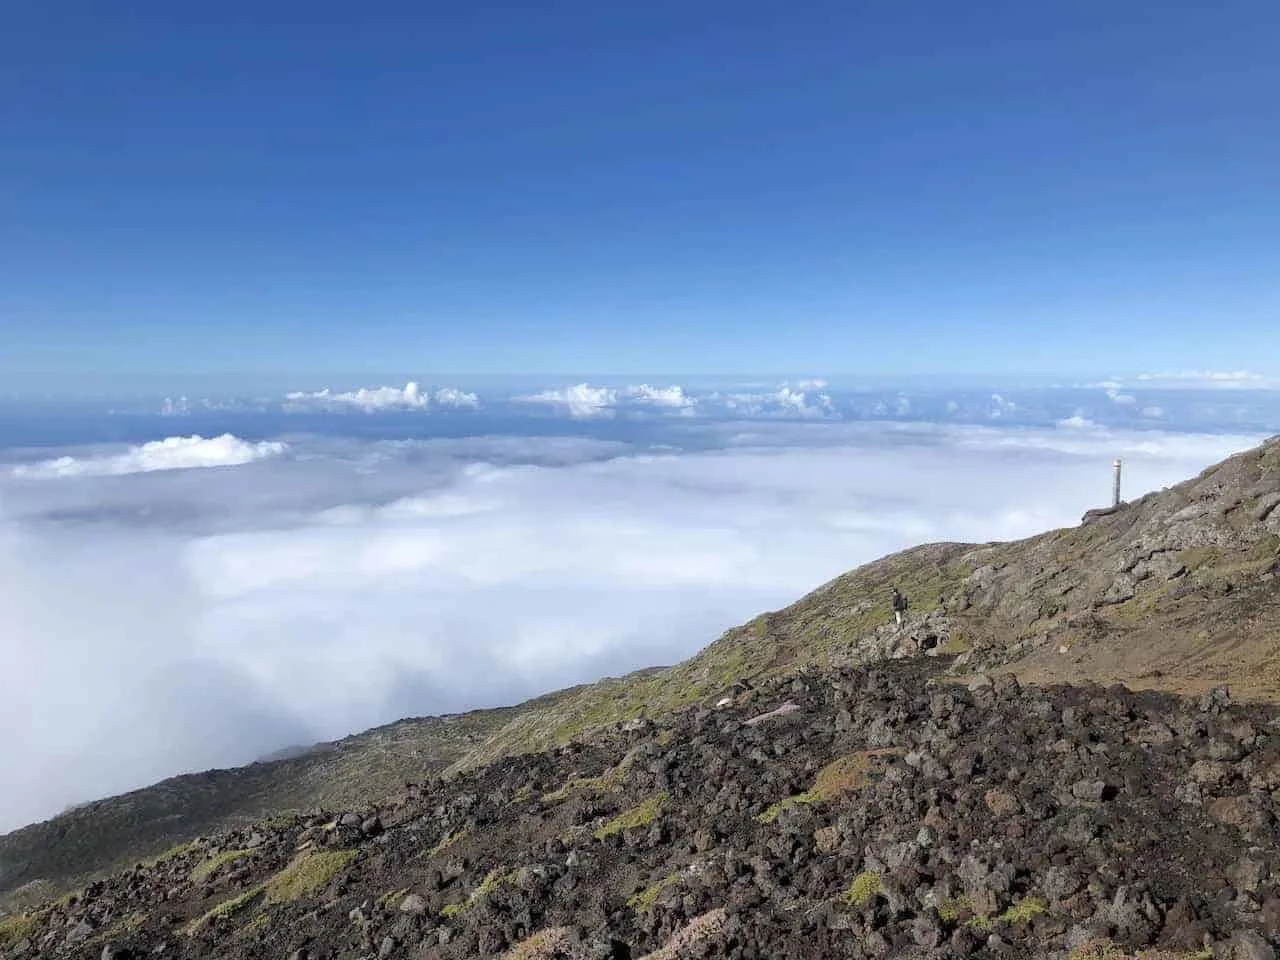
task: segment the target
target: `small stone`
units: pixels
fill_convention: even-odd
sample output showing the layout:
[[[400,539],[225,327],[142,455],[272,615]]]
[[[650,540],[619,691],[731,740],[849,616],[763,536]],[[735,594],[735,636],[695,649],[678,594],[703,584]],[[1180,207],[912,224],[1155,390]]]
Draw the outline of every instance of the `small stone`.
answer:
[[[86,921],[80,921],[76,926],[71,929],[66,938],[66,942],[70,945],[79,944],[93,934],[95,928]]]
[[[1005,791],[993,789],[987,791],[984,796],[984,801],[989,810],[997,816],[1008,816],[1016,812],[1018,808],[1018,801],[1013,795]]]
[[[1071,790],[1072,796],[1079,800],[1090,802],[1098,802],[1104,799],[1107,787],[1104,781],[1083,779],[1073,784]]]
[[[376,815],[365,820],[361,824],[361,830],[364,835],[370,837],[374,837],[382,833],[383,829],[382,821]]]
[[[399,909],[402,913],[413,914],[420,914],[425,912],[427,908],[426,900],[420,895],[411,893],[403,898],[400,902]]]
[[[1264,861],[1252,859],[1248,857],[1243,857],[1227,870],[1227,875],[1236,888],[1249,892],[1256,892],[1267,878],[1269,874],[1268,866]]]
[[[1231,700],[1228,688],[1224,686],[1216,686],[1200,698],[1199,705],[1201,712],[1218,714],[1229,705]]]
[[[343,815],[339,821],[340,825],[346,827],[360,827],[362,823],[362,819],[359,814],[352,812]]]
[[[384,937],[380,946],[378,955],[381,960],[387,960],[395,951],[397,944],[395,939],[389,935]]]
[[[1251,824],[1254,818],[1254,808],[1250,798],[1246,796],[1222,797],[1215,800],[1209,805],[1208,812],[1211,818],[1222,824],[1242,828]]]
[[[832,825],[817,829],[814,834],[815,845],[821,853],[828,854],[836,850],[839,846],[840,841],[838,829]]]

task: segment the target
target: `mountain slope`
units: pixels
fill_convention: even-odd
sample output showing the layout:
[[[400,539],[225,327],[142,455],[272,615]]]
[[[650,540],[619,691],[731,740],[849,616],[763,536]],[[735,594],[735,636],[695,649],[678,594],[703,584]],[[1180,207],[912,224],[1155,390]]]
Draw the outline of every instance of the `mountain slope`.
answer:
[[[730,631],[692,659],[663,672],[579,689],[541,711],[521,713],[493,738],[453,766],[458,769],[566,738],[599,724],[624,720],[647,709],[650,716],[698,702],[711,702],[736,682],[810,665],[845,665],[940,653],[958,653],[957,671],[1002,666],[1029,680],[1092,680],[1197,692],[1226,681],[1238,696],[1280,700],[1280,437],[1212,467],[1182,484],[1091,517],[1079,526],[1008,543],[926,545],[883,558],[833,580],[783,610],[766,614]],[[910,609],[903,628],[894,626],[888,595],[895,584],[910,599]]]
[[[57,890],[98,870],[151,855],[178,841],[268,814],[386,797],[403,783],[443,770],[452,776],[514,754],[538,751],[615,723],[713,705],[726,694],[806,667],[836,668],[885,660],[945,654],[952,674],[1001,667],[1031,681],[1121,680],[1132,686],[1198,692],[1225,681],[1238,698],[1280,699],[1280,442],[1272,441],[1211,468],[1192,480],[1067,528],[1009,544],[932,544],[895,554],[838,577],[785,609],[754,618],[682,664],[567,690],[513,708],[396,725],[346,740],[338,748],[286,761],[177,779],[133,794],[91,805],[0,839],[0,887],[15,904],[14,889],[41,878]],[[912,603],[904,627],[895,627],[887,600],[891,585],[898,585]]]
[[[18,908],[107,869],[124,867],[209,832],[249,823],[285,811],[344,805],[393,794],[407,781],[438,773],[494,734],[521,706],[451,716],[402,721],[317,747],[297,757],[176,777],[131,793],[83,805],[45,822],[0,836],[0,907]],[[557,694],[524,704],[524,709],[546,706]]]
[[[764,960],[961,957],[1055,960],[1273,960],[1280,935],[1280,711],[1270,705],[1232,706],[1221,689],[1199,699],[1086,685],[1037,688],[979,674],[967,687],[945,682],[946,660],[913,661],[868,669],[811,670],[765,680],[719,709],[685,711],[660,725],[642,721],[565,748],[505,759],[447,781],[434,779],[386,803],[264,823],[183,847],[157,863],[96,882],[69,899],[0,923],[0,957],[134,960],[144,957],[323,960],[346,958],[437,960],[671,960],[706,957]]]

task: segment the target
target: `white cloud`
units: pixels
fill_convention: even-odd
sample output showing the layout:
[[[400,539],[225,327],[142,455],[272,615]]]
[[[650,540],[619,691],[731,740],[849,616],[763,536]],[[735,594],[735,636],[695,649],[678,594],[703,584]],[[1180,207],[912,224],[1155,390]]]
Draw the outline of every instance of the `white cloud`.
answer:
[[[679,384],[666,387],[653,387],[646,384],[628,387],[624,395],[633,402],[660,407],[686,410],[694,407],[695,401]]]
[[[808,418],[820,418],[834,411],[834,403],[828,394],[820,394],[811,401],[808,392],[783,384],[774,391],[763,393],[733,393],[725,395],[713,394],[709,399],[714,403],[718,403],[734,414],[746,416],[774,416]]]
[[[1238,388],[1253,389],[1272,389],[1280,387],[1280,379],[1274,378],[1255,372],[1240,370],[1238,371],[1187,371],[1144,373],[1138,374],[1135,379],[1143,384],[1168,388],[1211,389],[1215,388],[1224,389]]]
[[[433,396],[434,401],[438,406],[462,409],[478,409],[480,405],[479,397],[475,393],[463,391],[457,388],[445,387],[436,390]]]
[[[180,396],[176,400],[166,397],[162,404],[161,413],[162,416],[185,416],[190,414],[190,405],[187,396]]]
[[[417,382],[409,382],[402,388],[387,386],[372,389],[362,388],[351,392],[333,393],[327,388],[312,393],[292,392],[286,395],[286,399],[291,405],[335,409],[348,408],[370,412],[392,410],[426,410],[429,400]]]
[[[577,418],[611,417],[614,413],[613,408],[618,398],[617,391],[609,388],[591,386],[587,383],[581,383],[576,385],[563,388],[545,390],[531,395],[516,397],[517,401],[526,403],[547,405],[562,408],[571,416]]]
[[[1137,399],[1133,395],[1121,393],[1116,389],[1107,389],[1107,395],[1115,404],[1123,406],[1129,406],[1136,405]]]
[[[1073,416],[1058,421],[1056,425],[1060,428],[1074,430],[1090,430],[1099,429],[1099,425],[1093,421],[1085,417],[1081,411],[1077,411]]]
[[[1155,419],[1159,419],[1165,417],[1165,411],[1159,406],[1147,406],[1142,408],[1141,415],[1146,418]]]
[[[68,455],[31,464],[21,464],[11,468],[12,476],[33,479],[127,475],[136,473],[197,468],[241,465],[281,454],[286,450],[286,444],[277,441],[247,442],[228,433],[208,439],[195,434],[187,437],[175,436],[132,447],[122,453],[80,457]]]
[[[794,388],[802,392],[823,390],[827,387],[828,383],[825,379],[819,378],[812,378],[797,381],[793,384]]]
[[[999,419],[1007,415],[1015,413],[1018,409],[1018,405],[1012,401],[1006,400],[1001,394],[992,394],[990,400],[988,414],[991,419]]]
[[[1072,523],[1107,495],[1111,457],[1125,456],[1129,495],[1169,485],[1256,441],[1255,437],[778,419],[736,423],[672,418],[673,427],[712,445],[704,452],[663,454],[578,438],[479,438],[403,443],[291,439],[297,454],[220,476],[207,471],[86,479],[83,486],[27,484],[0,472],[0,656],[0,767],[9,775],[0,802],[0,830],[94,796],[126,789],[178,771],[243,762],[283,745],[336,736],[398,718],[504,703],[546,690],[688,655],[729,626],[786,603],[845,569],[921,540],[1008,538]],[[93,503],[103,514],[69,521],[67,507]]]

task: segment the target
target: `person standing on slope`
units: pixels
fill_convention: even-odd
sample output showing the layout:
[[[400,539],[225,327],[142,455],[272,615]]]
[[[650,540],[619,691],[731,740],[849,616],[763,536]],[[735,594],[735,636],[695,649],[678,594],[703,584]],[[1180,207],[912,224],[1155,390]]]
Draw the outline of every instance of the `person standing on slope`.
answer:
[[[903,620],[903,616],[909,606],[906,598],[895,585],[892,589],[891,604],[897,626],[901,627]]]

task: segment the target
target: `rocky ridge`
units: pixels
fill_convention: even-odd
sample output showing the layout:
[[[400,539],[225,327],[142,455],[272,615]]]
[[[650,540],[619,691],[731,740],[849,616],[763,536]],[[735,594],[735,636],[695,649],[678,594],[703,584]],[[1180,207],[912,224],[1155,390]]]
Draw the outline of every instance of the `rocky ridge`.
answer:
[[[475,771],[409,786],[391,803],[280,819],[196,841],[23,917],[0,921],[0,955],[9,960],[40,958],[440,958],[812,958],[837,957],[1274,958],[1280,941],[1280,711],[1265,705],[1234,704],[1221,687],[1196,698],[1094,685],[1024,687],[1012,676],[948,678],[945,658],[869,668],[803,669],[756,684],[716,709],[689,707],[660,724],[637,719],[563,747],[501,760]]]

